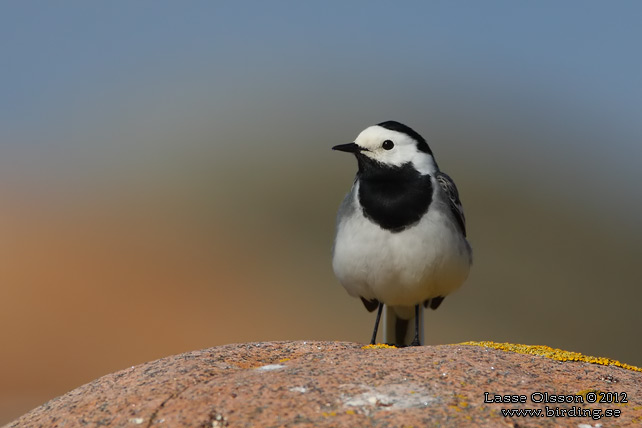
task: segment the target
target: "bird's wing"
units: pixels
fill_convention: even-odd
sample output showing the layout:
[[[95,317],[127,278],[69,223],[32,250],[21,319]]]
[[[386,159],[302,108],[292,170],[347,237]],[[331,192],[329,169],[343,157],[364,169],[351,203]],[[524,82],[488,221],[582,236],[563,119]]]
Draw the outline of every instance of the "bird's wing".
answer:
[[[438,172],[436,175],[436,179],[439,184],[448,197],[450,208],[464,236],[466,236],[466,229],[464,212],[455,183],[448,175],[442,172]]]

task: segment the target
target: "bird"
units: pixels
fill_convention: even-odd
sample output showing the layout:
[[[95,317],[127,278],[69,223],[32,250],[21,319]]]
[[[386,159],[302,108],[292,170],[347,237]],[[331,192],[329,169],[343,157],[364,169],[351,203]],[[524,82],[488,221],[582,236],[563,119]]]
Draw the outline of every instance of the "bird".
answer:
[[[387,121],[365,128],[352,143],[334,145],[333,150],[355,154],[358,168],[352,187],[337,210],[336,231],[332,252],[332,266],[335,276],[351,296],[360,298],[368,312],[378,311],[370,344],[375,345],[381,316],[384,307],[384,343],[400,346],[420,346],[423,341],[423,308],[437,309],[448,295],[460,287],[468,277],[472,262],[472,248],[466,237],[466,222],[458,190],[453,180],[439,169],[432,151],[426,140],[415,130],[397,121]],[[407,325],[414,319],[414,336]]]

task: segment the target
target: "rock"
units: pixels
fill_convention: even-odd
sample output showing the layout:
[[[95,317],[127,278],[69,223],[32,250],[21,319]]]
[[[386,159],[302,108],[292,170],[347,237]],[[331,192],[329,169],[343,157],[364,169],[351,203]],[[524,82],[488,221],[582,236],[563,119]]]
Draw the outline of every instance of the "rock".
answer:
[[[642,425],[642,374],[633,369],[572,361],[561,362],[537,355],[529,355],[473,345],[450,345],[397,348],[363,349],[359,344],[336,342],[267,342],[226,345],[164,358],[107,375],[40,406],[11,423],[6,427],[233,427],[322,426],[345,427],[365,426],[526,427],[638,427]],[[552,413],[598,411],[620,412],[619,417],[519,417],[504,417],[500,409],[532,409],[546,411],[546,405]],[[566,399],[585,401],[581,403],[559,403]],[[601,397],[610,403],[589,403]],[[533,402],[552,398],[559,402]],[[499,403],[497,399],[517,402]]]

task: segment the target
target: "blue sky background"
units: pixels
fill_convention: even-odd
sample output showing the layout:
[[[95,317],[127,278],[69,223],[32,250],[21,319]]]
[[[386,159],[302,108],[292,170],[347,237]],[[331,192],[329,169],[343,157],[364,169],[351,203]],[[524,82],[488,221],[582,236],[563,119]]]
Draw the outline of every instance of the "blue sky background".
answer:
[[[83,157],[82,163],[128,162],[166,156],[182,141],[161,142],[157,135],[173,130],[211,128],[232,146],[266,148],[256,136],[235,140],[238,128],[266,130],[284,144],[317,145],[312,135],[282,139],[283,133],[308,131],[307,125],[328,130],[354,123],[360,126],[392,116],[416,125],[447,120],[455,126],[476,131],[476,125],[524,131],[523,141],[504,142],[525,155],[530,152],[562,179],[571,160],[586,171],[618,168],[627,180],[636,174],[639,155],[642,57],[637,54],[640,6],[636,3],[559,2],[411,2],[393,7],[384,2],[306,5],[292,2],[261,3],[173,2],[99,3],[67,2],[64,7],[45,2],[6,4],[0,19],[4,65],[2,72],[2,144],[12,152],[2,160],[48,163],[63,146],[69,149],[64,157]],[[498,142],[481,150],[478,141],[469,139],[461,150],[484,152],[500,168],[516,159]],[[540,132],[547,138],[533,142],[525,140]]]
[[[373,319],[335,281],[329,264],[335,212],[357,169],[354,160],[331,151],[330,146],[351,141],[365,127],[391,118],[409,124],[428,139],[441,167],[457,181],[466,212],[476,261],[469,281],[426,320],[428,344],[488,340],[550,345],[642,365],[642,344],[632,341],[642,327],[639,315],[642,194],[642,72],[640,2],[558,1],[324,2],[72,2],[2,2],[0,13],[0,229],[7,235],[0,245],[0,302],[12,302],[0,315],[0,342],[6,344],[0,367],[0,424],[49,398],[110,371],[174,353],[227,343],[260,340],[313,339],[367,341]],[[36,371],[42,351],[50,355],[50,365]]]

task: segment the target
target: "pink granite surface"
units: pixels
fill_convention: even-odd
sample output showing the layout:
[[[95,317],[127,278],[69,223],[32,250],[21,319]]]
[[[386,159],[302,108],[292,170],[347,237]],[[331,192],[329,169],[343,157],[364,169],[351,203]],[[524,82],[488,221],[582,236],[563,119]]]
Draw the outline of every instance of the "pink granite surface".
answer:
[[[398,349],[362,349],[360,344],[336,342],[267,342],[226,345],[164,358],[107,375],[40,406],[11,423],[6,427],[257,427],[321,426],[344,427],[368,426],[383,427],[437,426],[444,427],[642,427],[642,373],[623,369],[575,362],[560,362],[540,357],[465,345],[428,346]],[[595,419],[588,417],[504,417],[500,409],[545,409],[545,405],[552,409],[596,409],[622,412],[619,417]],[[615,392],[620,402],[626,393],[626,403],[533,403],[531,394],[568,395],[585,394],[590,390]],[[527,403],[485,403],[484,391],[490,396],[510,394],[527,396]]]

